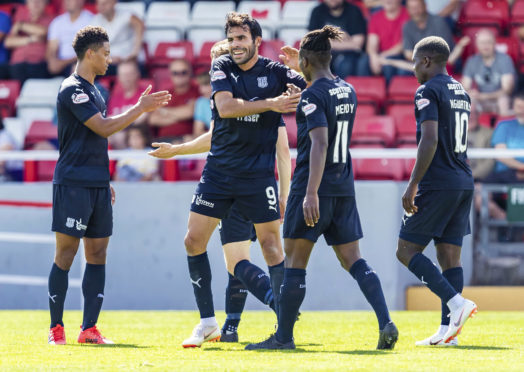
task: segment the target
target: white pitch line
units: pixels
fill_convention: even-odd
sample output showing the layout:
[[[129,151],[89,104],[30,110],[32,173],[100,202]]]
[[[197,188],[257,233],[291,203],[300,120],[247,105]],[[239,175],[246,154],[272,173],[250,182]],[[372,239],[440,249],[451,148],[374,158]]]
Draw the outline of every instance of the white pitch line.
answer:
[[[51,244],[55,244],[55,236],[50,234],[21,233],[5,232],[0,232],[0,242],[2,241],[6,242],[27,243]]]
[[[48,277],[35,276],[15,275],[0,275],[0,283],[3,284],[26,285],[39,286],[48,286]],[[69,287],[80,288],[81,286],[81,279],[69,279]]]

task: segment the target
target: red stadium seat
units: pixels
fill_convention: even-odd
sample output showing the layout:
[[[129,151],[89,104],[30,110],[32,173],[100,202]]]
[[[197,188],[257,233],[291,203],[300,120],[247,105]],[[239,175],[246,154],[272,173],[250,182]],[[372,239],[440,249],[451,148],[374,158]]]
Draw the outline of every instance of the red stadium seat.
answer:
[[[496,45],[495,47],[498,52],[508,54],[512,59],[515,64],[518,64],[519,60],[519,46],[518,39],[511,37],[496,37]]]
[[[404,163],[403,159],[355,159],[356,167],[358,170],[358,179],[367,180],[389,180],[400,181],[404,179]]]
[[[394,76],[390,82],[388,89],[388,99],[387,97],[388,104],[399,103],[404,103],[413,104],[414,100],[415,93],[419,86],[417,79],[413,76]]]
[[[178,181],[196,181],[200,180],[203,169],[206,163],[206,159],[198,159],[194,160],[184,159],[178,159],[177,161],[178,171]]]
[[[463,5],[462,12],[459,23],[468,26],[494,26],[503,31],[509,23],[509,7],[507,1],[493,0],[469,0]]]
[[[416,124],[414,112],[414,106],[411,104],[399,104],[397,105],[392,105],[388,107],[387,112],[388,115],[393,117],[395,121],[396,130],[397,134],[397,144],[402,143],[416,143]]]
[[[154,83],[154,91],[163,90],[171,90],[173,87],[171,76],[169,68],[165,67],[161,67],[159,68],[155,68],[150,71],[149,76],[153,79]]]
[[[356,121],[374,116],[377,114],[376,111],[376,105],[367,103],[362,104],[361,105],[359,101],[356,112]]]
[[[16,101],[20,93],[20,82],[16,80],[0,80],[0,109],[2,109],[2,112],[6,113],[6,116],[14,116],[16,105]]]
[[[153,59],[150,61],[151,65],[156,67],[163,66],[168,66],[171,61],[178,59],[183,59],[189,61],[191,64],[193,60],[193,45],[191,41],[180,41],[176,42],[160,42],[157,46],[154,55]]]
[[[358,104],[366,103],[375,105],[376,109],[376,113],[378,113],[380,108],[383,105],[386,98],[386,86],[384,77],[381,76],[377,77],[359,77],[358,76],[345,78],[347,79],[345,80],[354,86],[357,96]],[[358,107],[357,110],[358,113]]]
[[[514,25],[519,25],[524,24],[524,0],[515,0],[511,9],[511,24]]]
[[[46,161],[42,161],[26,160],[24,163],[24,173],[23,178],[24,182],[34,182],[38,181],[47,182],[52,181],[55,167],[57,162],[53,160]]]
[[[284,46],[284,42],[281,40],[275,39],[273,40],[266,40],[262,41],[260,46],[259,49],[259,54],[274,61],[280,61],[279,56],[281,54],[281,50],[280,49]]]
[[[58,134],[57,131],[57,127],[52,122],[48,121],[33,121],[25,137],[24,149],[27,149],[39,142],[49,140],[57,139]]]
[[[215,41],[207,41],[203,43],[198,55],[195,61],[195,65],[201,67],[210,66],[212,60],[210,55],[211,51],[212,48],[215,43]]]
[[[411,158],[407,159],[401,159],[404,160],[404,168],[403,166],[404,172],[404,177],[406,180],[410,178],[413,169],[416,161],[416,158]],[[417,148],[417,144],[407,144],[407,143],[399,146],[399,148]]]
[[[297,127],[295,114],[286,114],[288,115],[283,115],[284,122],[285,122],[289,145],[290,148],[296,148],[297,146]]]
[[[5,4],[0,4],[0,12],[3,12],[10,16],[12,20],[18,8],[21,4],[15,3],[7,3]]]
[[[386,146],[391,146],[395,143],[396,137],[396,132],[393,118],[388,116],[372,116],[374,117],[364,118],[355,122],[354,124],[351,141],[352,144],[366,144],[380,143]]]

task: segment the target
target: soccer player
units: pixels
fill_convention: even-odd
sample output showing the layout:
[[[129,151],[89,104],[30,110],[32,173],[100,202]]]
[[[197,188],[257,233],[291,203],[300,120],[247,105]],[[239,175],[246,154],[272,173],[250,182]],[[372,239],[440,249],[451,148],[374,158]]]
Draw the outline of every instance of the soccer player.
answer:
[[[398,259],[432,291],[442,300],[442,325],[436,334],[415,344],[420,345],[452,345],[457,343],[453,340],[460,332],[467,319],[478,311],[475,303],[462,297],[463,275],[460,259],[460,255],[463,237],[470,233],[469,217],[473,195],[474,185],[471,170],[467,162],[467,134],[470,109],[470,98],[461,84],[447,74],[446,67],[450,52],[449,47],[441,37],[425,37],[417,43],[414,50],[414,72],[421,86],[417,90],[415,96],[415,110],[418,148],[416,163],[402,201],[405,212],[400,229],[397,253]],[[442,272],[422,253],[431,240],[434,240]]]
[[[108,136],[125,128],[142,114],[167,104],[171,96],[166,91],[149,94],[151,86],[146,89],[136,104],[123,114],[106,118],[106,105],[99,91],[94,85],[96,75],[104,75],[111,61],[109,40],[106,31],[100,27],[87,26],[78,31],[72,44],[78,59],[75,72],[63,81],[57,99],[59,154],[53,181],[53,216],[52,229],[56,234],[56,250],[54,262],[49,277],[48,291],[51,322],[48,344],[66,344],[63,320],[63,310],[68,284],[68,273],[78,249],[80,239],[83,238],[86,264],[82,285],[84,300],[84,312],[78,343],[107,344],[112,342],[102,336],[96,327],[104,296],[106,252],[112,229],[112,205],[115,199],[114,192],[109,183]]]
[[[287,67],[258,55],[258,48],[261,42],[261,27],[250,15],[232,12],[227,15],[225,29],[229,45],[229,55],[221,56],[213,62],[211,75],[213,110],[215,119],[210,152],[202,176],[192,201],[185,241],[190,276],[201,319],[190,337],[183,342],[183,347],[200,347],[203,342],[220,339],[220,331],[215,318],[211,287],[211,272],[206,250],[208,241],[218,222],[226,216],[232,205],[239,209],[247,219],[253,222],[267,263],[274,297],[283,280],[284,262],[279,233],[279,201],[274,174],[275,152],[281,113],[294,112],[300,97],[299,93],[287,93],[289,83],[304,89],[306,84],[303,78]]]
[[[250,262],[250,251],[251,241],[256,241],[256,234],[252,222],[243,217],[242,212],[236,208],[232,208],[228,216],[220,221],[219,228],[221,241],[226,265],[228,272],[228,283],[225,296],[225,303],[226,319],[221,331],[220,342],[238,342],[238,327],[246,300],[248,290],[258,299],[275,311],[275,304],[271,286],[268,275],[259,267]],[[291,173],[291,164],[287,133],[282,119],[278,132],[278,138],[276,146],[277,167],[279,175],[279,200],[281,216],[283,217],[288,196]],[[158,148],[150,152],[150,155],[161,158],[169,158],[179,155],[185,155],[205,152],[210,150],[215,118],[212,118],[209,131],[191,141],[185,143],[172,145],[168,143],[153,143],[152,146]],[[229,54],[227,39],[216,43],[211,50],[211,56],[213,60],[222,55]]]
[[[352,86],[330,72],[331,50],[331,41],[340,40],[343,34],[338,27],[326,26],[319,30],[314,30],[305,35],[300,43],[299,66],[307,81],[312,81],[311,86],[303,91],[296,115],[298,131],[297,161],[284,221],[284,230],[286,261],[284,281],[281,289],[277,332],[263,342],[248,345],[245,349],[295,349],[293,330],[299,308],[305,296],[305,270],[314,245],[322,234],[327,243],[332,246],[343,268],[351,274],[375,311],[379,325],[379,338],[377,349],[393,349],[398,337],[398,330],[390,318],[378,276],[360,255],[358,240],[363,236],[355,200],[354,181],[349,145],[357,106],[356,94]]]

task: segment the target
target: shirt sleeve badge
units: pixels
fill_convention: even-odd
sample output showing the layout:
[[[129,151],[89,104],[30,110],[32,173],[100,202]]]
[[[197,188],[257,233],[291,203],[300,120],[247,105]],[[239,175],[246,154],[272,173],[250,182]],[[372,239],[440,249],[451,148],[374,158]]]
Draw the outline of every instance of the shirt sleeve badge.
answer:
[[[74,104],[81,104],[89,101],[89,96],[85,93],[74,93],[71,97]]]

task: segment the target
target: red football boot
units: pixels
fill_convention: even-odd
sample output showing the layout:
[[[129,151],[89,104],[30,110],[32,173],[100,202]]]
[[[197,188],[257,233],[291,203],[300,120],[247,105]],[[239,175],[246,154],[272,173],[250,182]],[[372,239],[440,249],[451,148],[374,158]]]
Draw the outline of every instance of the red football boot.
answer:
[[[114,344],[114,342],[103,337],[99,331],[95,326],[92,327],[87,329],[80,332],[78,339],[78,343],[95,344]]]
[[[50,328],[48,338],[48,343],[52,345],[65,345],[66,343],[64,328],[64,327],[59,324],[54,327]]]

